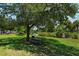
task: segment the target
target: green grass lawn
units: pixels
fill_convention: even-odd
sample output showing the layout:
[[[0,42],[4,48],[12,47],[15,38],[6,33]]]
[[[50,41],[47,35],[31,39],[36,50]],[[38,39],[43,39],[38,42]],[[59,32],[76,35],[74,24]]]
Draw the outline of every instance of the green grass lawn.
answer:
[[[73,55],[76,56],[74,55],[79,56],[79,39],[69,39],[71,38],[68,39],[64,38],[60,38],[46,37],[40,37],[41,41],[42,39],[43,44],[41,45],[27,44],[25,44],[21,41],[23,41],[25,36],[21,36],[13,34],[8,34],[10,35],[0,35],[0,55],[3,56],[27,56],[38,55],[36,56],[45,55],[55,56],[53,55],[60,56],[64,56],[62,55],[71,56]]]

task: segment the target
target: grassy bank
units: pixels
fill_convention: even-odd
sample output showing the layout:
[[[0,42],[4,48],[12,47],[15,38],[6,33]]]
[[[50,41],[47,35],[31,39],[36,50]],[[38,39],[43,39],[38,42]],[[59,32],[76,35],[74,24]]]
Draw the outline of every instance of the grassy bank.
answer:
[[[10,35],[0,35],[0,55],[7,56],[21,56],[36,55],[45,55],[43,56],[48,55],[53,55],[51,56],[56,55],[56,56],[59,55],[57,56],[62,55],[69,55],[67,56],[72,55],[76,55],[77,56],[78,55],[79,57],[79,40],[78,39],[74,39],[66,38],[68,39],[62,38],[57,38],[49,37],[45,37],[43,36],[39,38],[42,40],[43,44],[41,45],[26,44],[25,44],[20,41],[24,40],[24,37],[26,36],[21,36],[13,34],[8,34]]]

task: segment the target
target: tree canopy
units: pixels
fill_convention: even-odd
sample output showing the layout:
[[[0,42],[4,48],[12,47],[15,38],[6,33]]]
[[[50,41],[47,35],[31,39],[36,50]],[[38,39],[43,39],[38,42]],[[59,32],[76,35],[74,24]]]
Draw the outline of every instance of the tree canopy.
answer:
[[[2,11],[1,14],[1,15],[6,16],[9,18],[7,19],[12,19],[12,16],[15,15],[16,17],[15,21],[13,20],[9,21],[9,24],[7,25],[12,25],[8,28],[10,29],[14,29],[12,28],[17,27],[24,26],[26,30],[27,34],[27,38],[29,41],[29,37],[30,31],[33,26],[37,26],[38,28],[44,26],[44,28],[49,28],[46,30],[50,31],[50,28],[55,28],[55,26],[58,26],[56,25],[66,22],[68,23],[65,23],[66,25],[71,24],[66,20],[68,20],[68,16],[73,17],[74,17],[74,16],[78,10],[77,5],[78,4],[73,4],[69,3],[69,4],[64,3],[66,4],[60,3],[54,3],[50,4],[48,3],[42,4],[44,3],[34,4],[28,4],[22,3],[24,4],[4,4],[2,8],[3,13]]]

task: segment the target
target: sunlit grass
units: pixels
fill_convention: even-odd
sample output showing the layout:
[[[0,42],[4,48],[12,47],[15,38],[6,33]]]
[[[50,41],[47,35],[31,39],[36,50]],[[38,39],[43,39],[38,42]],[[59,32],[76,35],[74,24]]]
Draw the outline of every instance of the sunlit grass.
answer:
[[[19,37],[25,37],[25,35],[20,36],[22,35],[12,34],[2,34],[4,35],[0,35],[0,39],[5,38],[9,38],[16,37],[14,38]]]
[[[46,37],[44,38],[50,39],[54,39],[58,41],[63,44],[70,46],[72,46],[78,48],[79,48],[79,39],[66,38],[58,38],[50,37]]]
[[[28,51],[20,50],[10,49],[5,46],[1,47],[0,48],[0,56],[26,56],[35,55],[33,54],[32,53]],[[7,44],[7,46],[8,46],[8,45]]]

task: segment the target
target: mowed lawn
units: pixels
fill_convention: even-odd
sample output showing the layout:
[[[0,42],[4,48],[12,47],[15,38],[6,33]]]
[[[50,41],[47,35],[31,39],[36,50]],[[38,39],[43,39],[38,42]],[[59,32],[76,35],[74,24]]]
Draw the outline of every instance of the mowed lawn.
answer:
[[[74,55],[75,56],[79,56],[79,39],[73,39],[67,38],[69,39],[64,38],[60,38],[46,37],[39,37],[40,40],[41,38],[42,44],[42,45],[27,44],[26,43],[25,44],[23,40],[25,39],[25,35],[21,36],[20,34],[20,36],[15,34],[6,34],[8,35],[4,34],[6,35],[0,35],[0,56],[35,56],[33,55],[38,56],[44,55],[45,57],[46,55],[51,56],[55,56],[53,55],[58,56],[64,56],[62,55],[70,56]]]

